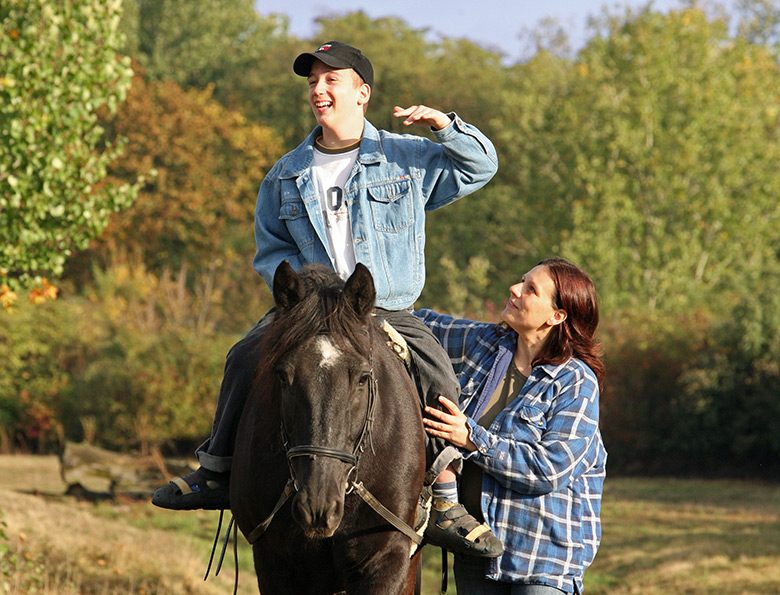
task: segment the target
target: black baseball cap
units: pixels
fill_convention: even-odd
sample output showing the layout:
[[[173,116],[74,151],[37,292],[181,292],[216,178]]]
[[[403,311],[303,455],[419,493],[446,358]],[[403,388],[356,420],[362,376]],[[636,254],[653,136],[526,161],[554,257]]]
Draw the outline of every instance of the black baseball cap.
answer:
[[[308,77],[311,71],[312,63],[316,58],[332,68],[350,68],[356,71],[366,84],[373,87],[373,68],[370,62],[359,49],[337,41],[329,41],[320,45],[317,50],[300,54],[295,60],[293,66],[294,72],[303,77]]]

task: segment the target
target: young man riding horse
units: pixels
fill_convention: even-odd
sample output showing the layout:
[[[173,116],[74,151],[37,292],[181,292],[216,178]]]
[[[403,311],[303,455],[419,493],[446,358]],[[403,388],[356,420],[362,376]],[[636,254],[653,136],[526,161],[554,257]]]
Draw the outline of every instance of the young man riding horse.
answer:
[[[270,286],[278,266],[286,259],[296,271],[306,264],[318,263],[331,267],[345,280],[361,262],[371,271],[376,289],[376,314],[386,319],[405,339],[412,353],[415,380],[425,403],[436,404],[439,394],[457,398],[459,387],[448,357],[431,332],[409,312],[422,290],[425,278],[425,212],[445,206],[485,185],[497,171],[497,156],[491,141],[478,130],[452,113],[447,114],[424,105],[394,108],[393,115],[407,125],[429,126],[435,140],[377,130],[365,117],[375,78],[371,63],[358,49],[333,40],[297,57],[292,70],[308,80],[309,102],[318,124],[300,145],[277,162],[262,182],[257,201],[255,220],[256,253],[254,267]],[[229,508],[228,486],[235,435],[258,360],[257,349],[269,320],[267,315],[229,351],[211,435],[197,451],[200,469],[155,491],[154,504],[169,509]],[[444,470],[443,480],[434,485],[433,537],[449,549],[489,556],[501,554],[501,544],[458,504],[453,471],[445,469],[458,452],[450,446],[432,441],[436,463],[431,477]]]

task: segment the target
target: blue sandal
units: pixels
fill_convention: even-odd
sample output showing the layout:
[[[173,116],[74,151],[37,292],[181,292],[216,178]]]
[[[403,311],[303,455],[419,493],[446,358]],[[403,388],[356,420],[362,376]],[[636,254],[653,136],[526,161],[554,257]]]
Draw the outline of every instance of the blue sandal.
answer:
[[[166,485],[157,489],[152,496],[152,503],[159,507],[174,510],[195,510],[199,509],[214,510],[229,509],[229,473],[215,473],[201,467],[194,472],[183,477],[176,477]]]

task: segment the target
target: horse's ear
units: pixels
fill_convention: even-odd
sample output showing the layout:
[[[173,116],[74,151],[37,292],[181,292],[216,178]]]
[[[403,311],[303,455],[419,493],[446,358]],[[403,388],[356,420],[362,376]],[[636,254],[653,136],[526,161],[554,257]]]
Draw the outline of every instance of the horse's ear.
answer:
[[[302,280],[286,259],[276,269],[273,282],[273,296],[276,306],[282,311],[288,310],[300,302],[303,297],[304,291]]]
[[[366,266],[358,262],[351,276],[347,280],[344,289],[344,297],[359,317],[365,317],[370,313],[374,305],[376,294],[373,279],[370,272]]]

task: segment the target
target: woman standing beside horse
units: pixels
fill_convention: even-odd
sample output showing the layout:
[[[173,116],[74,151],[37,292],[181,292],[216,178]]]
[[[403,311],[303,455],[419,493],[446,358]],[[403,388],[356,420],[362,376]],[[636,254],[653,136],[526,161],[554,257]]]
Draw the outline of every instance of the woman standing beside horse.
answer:
[[[460,486],[463,505],[472,515],[485,520],[504,544],[504,554],[491,559],[455,555],[455,571],[458,593],[545,595],[583,592],[583,574],[594,558],[601,538],[600,513],[606,454],[599,430],[599,391],[605,368],[594,335],[599,321],[595,287],[586,273],[562,258],[541,261],[511,287],[500,325],[458,319],[428,310],[417,312],[448,351],[461,385],[461,409],[446,397],[439,398],[445,411],[427,408],[426,430],[430,435],[445,439],[461,449],[466,459]]]

